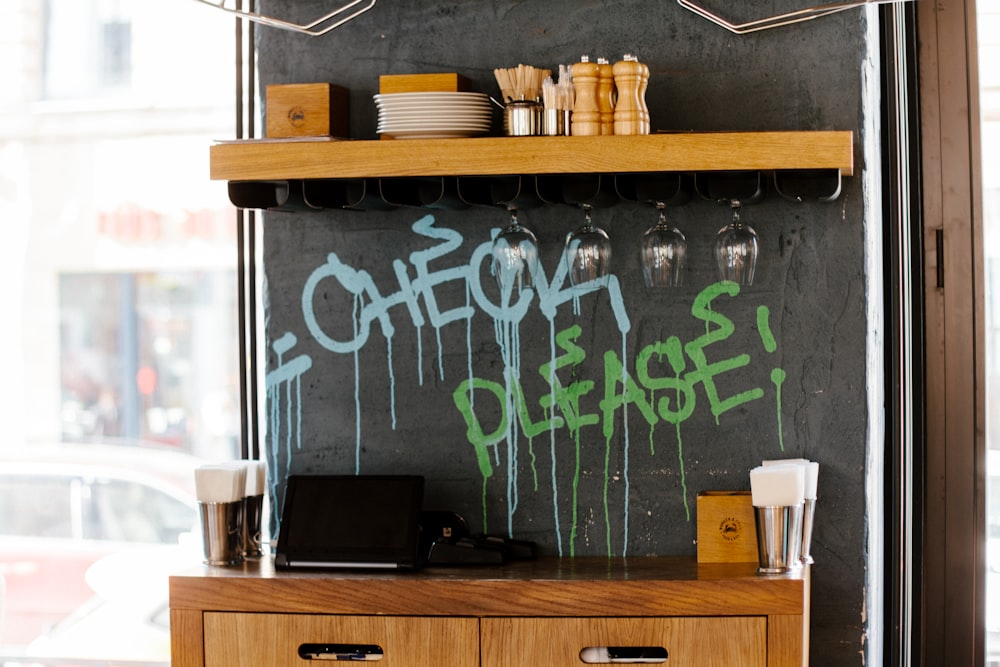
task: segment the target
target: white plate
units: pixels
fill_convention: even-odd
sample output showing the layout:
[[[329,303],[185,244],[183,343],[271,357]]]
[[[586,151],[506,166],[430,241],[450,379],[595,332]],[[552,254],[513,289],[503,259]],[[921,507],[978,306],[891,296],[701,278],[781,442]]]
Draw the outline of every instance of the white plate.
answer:
[[[492,126],[486,125],[437,124],[388,124],[386,125],[380,125],[376,128],[378,132],[388,132],[418,130],[452,130],[474,132],[486,132],[490,130]]]
[[[450,113],[454,112],[473,113],[493,113],[493,107],[477,105],[401,105],[397,106],[378,106],[376,110],[380,113],[413,112],[434,113]]]
[[[388,124],[415,125],[440,125],[444,124],[457,125],[483,125],[487,126],[492,124],[492,119],[488,118],[475,119],[473,118],[468,119],[444,117],[416,117],[412,118],[380,118],[377,124],[384,125]]]
[[[388,135],[398,139],[425,139],[448,138],[471,137],[485,133],[465,130],[446,130],[408,130],[386,131],[379,133]]]
[[[379,109],[379,116],[393,116],[400,115],[411,116],[415,115],[434,116],[438,116],[445,114],[452,116],[493,116],[493,109],[454,109],[450,107],[446,109]]]
[[[468,116],[446,115],[434,115],[418,114],[416,115],[397,115],[379,116],[377,120],[381,123],[386,122],[449,122],[472,123],[490,123],[493,117],[487,116]]]
[[[407,100],[414,101],[437,100],[451,101],[462,100],[482,100],[488,102],[489,98],[485,93],[471,92],[417,92],[385,94],[376,94],[373,96],[376,101],[384,101]]]
[[[474,106],[479,107],[490,106],[492,103],[487,96],[483,98],[475,98],[431,99],[375,99],[376,106],[385,107],[416,106]]]
[[[414,115],[437,116],[445,115],[448,116],[472,116],[481,117],[493,115],[491,109],[458,109],[454,108],[432,109],[410,109],[383,109],[378,112],[382,116],[405,115],[410,116]]]
[[[436,94],[425,94],[418,96],[401,96],[397,95],[391,96],[381,96],[377,95],[373,97],[376,104],[425,104],[429,103],[444,104],[489,104],[491,100],[489,96],[484,94],[469,94],[455,95],[444,93]]]

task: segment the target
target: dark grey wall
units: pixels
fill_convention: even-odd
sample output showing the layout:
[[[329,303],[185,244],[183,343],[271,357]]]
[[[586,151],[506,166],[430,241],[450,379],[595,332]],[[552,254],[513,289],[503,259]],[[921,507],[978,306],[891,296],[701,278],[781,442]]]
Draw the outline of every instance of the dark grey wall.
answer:
[[[613,238],[615,280],[607,290],[575,295],[559,281],[538,292],[523,312],[497,312],[497,290],[482,258],[494,230],[507,222],[501,209],[273,212],[264,216],[268,360],[268,452],[280,492],[283,475],[304,472],[415,472],[428,477],[427,506],[461,511],[473,528],[536,540],[548,554],[575,555],[694,554],[694,500],[700,490],[748,488],[748,470],[764,458],[805,457],[821,462],[818,523],[814,540],[812,665],[862,664],[866,549],[865,475],[867,446],[865,245],[861,177],[853,176],[835,203],[792,203],[773,194],[743,212],[762,240],[757,282],[733,294],[718,284],[710,258],[713,236],[730,218],[726,207],[697,199],[667,212],[688,238],[690,258],[684,286],[659,294],[644,290],[638,258],[638,238],[656,219],[652,206],[628,202],[595,211],[594,218]],[[734,37],[671,2],[512,1],[406,2],[379,1],[369,13],[326,36],[315,39],[263,27],[258,36],[262,84],[329,81],[351,89],[351,135],[374,139],[378,74],[457,71],[472,79],[477,89],[495,95],[492,68],[523,63],[554,68],[587,54],[612,58],[635,52],[652,70],[647,98],[655,130],[861,129],[865,22],[860,11],[849,11],[803,25]],[[538,233],[546,275],[554,278],[563,239],[582,219],[578,209],[559,205],[523,211],[521,219]],[[305,21],[325,13],[330,2],[269,1],[263,12]],[[741,21],[796,6],[790,2],[755,2],[735,9]]]

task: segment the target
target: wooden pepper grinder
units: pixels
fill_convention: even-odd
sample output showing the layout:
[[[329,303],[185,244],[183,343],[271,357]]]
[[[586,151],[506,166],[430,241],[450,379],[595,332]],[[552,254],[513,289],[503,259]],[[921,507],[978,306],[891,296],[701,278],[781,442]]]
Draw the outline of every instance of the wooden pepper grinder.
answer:
[[[613,66],[614,80],[619,95],[614,111],[614,135],[630,135],[649,134],[650,130],[649,112],[644,99],[645,90],[648,83],[648,67],[640,63],[634,55],[627,54]]]
[[[615,85],[613,67],[606,58],[598,58],[598,77],[597,98],[600,117],[600,135],[614,135]]]
[[[575,97],[571,125],[571,134],[575,136],[595,136],[600,134],[600,114],[597,93],[599,77],[599,67],[597,63],[591,63],[588,56],[584,55],[579,62],[572,65],[571,74]]]
[[[650,76],[650,72],[647,65],[640,62],[640,84],[638,94],[641,118],[646,129],[645,133],[648,134],[651,130],[650,115],[647,103],[645,97],[648,86]]]

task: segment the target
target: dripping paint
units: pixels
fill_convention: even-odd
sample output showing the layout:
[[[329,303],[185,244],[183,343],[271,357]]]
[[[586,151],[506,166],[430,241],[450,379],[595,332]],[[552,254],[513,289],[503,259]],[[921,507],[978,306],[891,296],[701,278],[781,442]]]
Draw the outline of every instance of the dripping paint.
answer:
[[[393,341],[403,321],[417,333],[417,385],[405,391],[421,391],[424,386],[421,331],[429,324],[437,345],[436,374],[440,384],[450,388],[453,414],[440,416],[461,428],[475,461],[475,472],[481,480],[482,529],[513,532],[522,493],[547,494],[545,503],[551,506],[558,555],[576,555],[581,539],[583,512],[581,505],[582,453],[602,451],[600,517],[593,522],[601,526],[605,553],[627,555],[629,517],[631,441],[636,419],[649,428],[649,455],[657,455],[652,432],[663,422],[676,446],[672,464],[680,479],[678,502],[690,522],[692,502],[686,480],[682,425],[694,415],[701,397],[717,425],[721,415],[773,395],[777,442],[784,451],[781,429],[781,391],[786,372],[776,365],[763,385],[744,387],[731,393],[723,389],[725,374],[747,367],[760,348],[736,354],[724,352],[738,325],[724,314],[726,302],[740,295],[740,286],[731,282],[712,283],[697,293],[688,315],[702,325],[702,333],[685,342],[674,334],[630,352],[628,335],[632,328],[619,278],[613,274],[579,285],[569,286],[566,262],[559,262],[550,277],[537,263],[531,267],[530,287],[522,288],[522,276],[496,275],[488,290],[481,277],[492,263],[492,238],[474,247],[467,263],[447,266],[447,258],[466,243],[459,231],[437,226],[433,215],[425,215],[412,224],[412,232],[431,242],[430,247],[391,262],[396,285],[388,292],[364,269],[348,265],[333,251],[312,271],[302,288],[301,311],[311,341],[330,354],[346,356],[354,366],[355,472],[363,472],[362,428],[366,407],[360,400],[360,382],[372,376],[372,368],[362,373],[358,353],[369,344],[376,324],[385,341],[387,382],[392,429],[397,425],[396,379]],[[301,447],[302,378],[314,365],[309,355],[293,355],[299,339],[289,331],[272,342],[273,369],[266,376],[270,457],[274,479],[282,478],[278,452],[283,452],[286,467]],[[582,325],[556,326],[557,314],[579,316],[582,301],[599,295],[621,340],[616,349],[588,350]],[[315,309],[317,290],[339,289],[352,301],[350,338],[338,339],[325,330]],[[477,374],[472,351],[473,319],[486,317],[490,321],[503,372],[494,378]],[[455,378],[446,377],[442,331],[453,323],[463,325],[466,344],[465,367]],[[525,357],[521,328],[529,314],[540,315],[549,323],[548,358]],[[757,333],[765,355],[776,355],[778,348],[766,306],[757,307]],[[502,481],[506,526],[489,526],[490,482]],[[463,302],[449,309],[439,301],[437,289],[450,282],[462,285]],[[611,480],[624,484],[624,498],[611,503]],[[552,475],[546,483],[539,483],[540,453]],[[617,548],[611,538],[614,525],[623,526],[624,538]],[[531,395],[526,386],[538,386],[539,377],[546,389],[541,395]],[[531,479],[519,480],[522,469]],[[537,341],[529,349],[537,354]]]

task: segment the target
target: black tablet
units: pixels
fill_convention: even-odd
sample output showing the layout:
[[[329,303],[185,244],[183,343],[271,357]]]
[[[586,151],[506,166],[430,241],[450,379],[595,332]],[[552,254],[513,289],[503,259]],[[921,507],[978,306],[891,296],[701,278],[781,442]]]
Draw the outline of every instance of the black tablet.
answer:
[[[413,569],[422,565],[419,550],[419,520],[422,507],[424,480],[421,476],[399,475],[293,475],[288,478],[278,537],[275,565],[281,569],[310,568]]]

